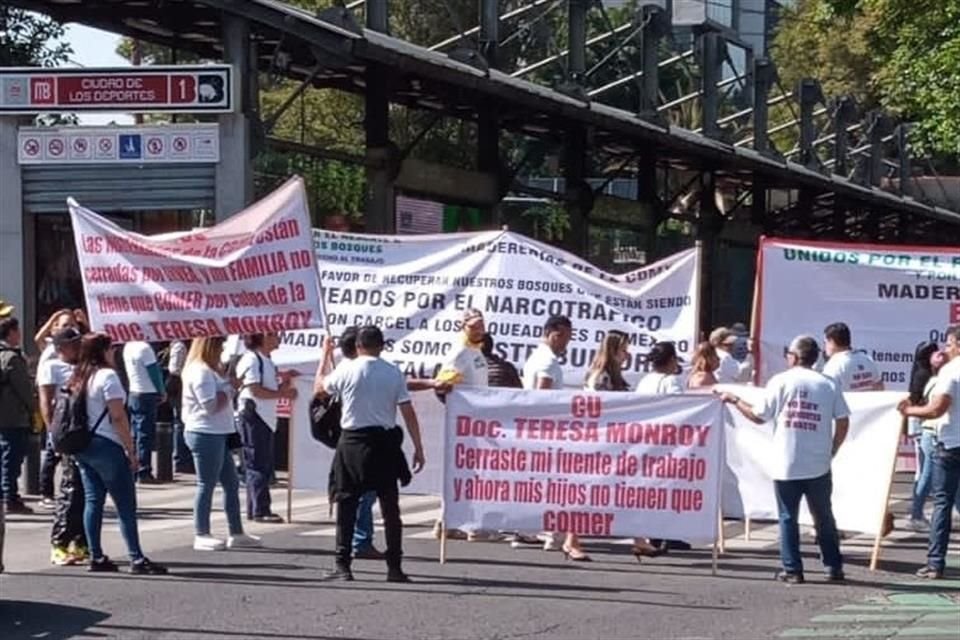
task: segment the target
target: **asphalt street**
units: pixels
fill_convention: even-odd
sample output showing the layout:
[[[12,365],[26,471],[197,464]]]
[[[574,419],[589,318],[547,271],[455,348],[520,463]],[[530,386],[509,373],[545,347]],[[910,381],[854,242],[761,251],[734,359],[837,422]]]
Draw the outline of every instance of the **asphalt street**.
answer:
[[[750,541],[744,540],[742,523],[726,523],[727,552],[720,556],[718,575],[712,576],[711,548],[697,549],[637,563],[625,542],[588,541],[592,563],[568,563],[562,555],[532,548],[515,551],[506,543],[450,541],[446,565],[438,564],[439,547],[429,531],[440,509],[436,498],[404,496],[406,569],[416,583],[402,586],[385,582],[385,567],[381,562],[357,561],[355,583],[325,583],[320,580],[322,570],[332,565],[333,527],[325,500],[315,492],[294,495],[294,524],[250,526],[250,531],[264,536],[265,549],[199,553],[190,549],[192,485],[141,488],[142,539],[149,556],[170,566],[170,576],[155,578],[86,573],[83,567],[56,568],[48,565],[49,514],[10,518],[5,560],[10,572],[0,577],[0,639],[29,638],[155,638],[348,639],[356,640],[450,638],[519,639],[528,638],[827,638],[960,638],[960,535],[955,537],[947,580],[929,583],[911,577],[925,556],[925,536],[898,529],[884,545],[880,572],[867,570],[871,540],[861,536],[844,541],[849,581],[844,586],[823,583],[811,537],[805,537],[808,583],[800,586],[782,586],[771,579],[779,563],[773,523],[754,523]],[[106,549],[120,559],[122,547],[114,523],[107,524]],[[285,491],[276,492],[278,512],[283,510]],[[213,526],[223,528],[222,514]]]

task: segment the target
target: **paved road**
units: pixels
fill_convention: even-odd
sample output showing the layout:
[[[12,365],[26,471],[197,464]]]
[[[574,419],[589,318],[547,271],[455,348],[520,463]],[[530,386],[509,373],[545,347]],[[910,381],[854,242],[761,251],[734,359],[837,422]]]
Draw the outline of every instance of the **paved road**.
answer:
[[[866,570],[871,540],[859,537],[844,542],[850,583],[843,586],[825,585],[818,579],[815,547],[807,539],[808,585],[788,587],[770,581],[777,564],[776,531],[772,524],[755,524],[750,541],[744,541],[740,523],[727,523],[727,553],[720,557],[718,576],[711,576],[711,549],[677,553],[637,565],[624,544],[598,541],[587,546],[595,562],[573,565],[556,553],[511,549],[503,543],[449,542],[447,565],[438,564],[438,545],[429,530],[440,509],[436,498],[404,496],[406,568],[416,581],[413,585],[386,584],[383,563],[360,561],[355,566],[357,581],[351,584],[321,583],[320,571],[332,564],[333,527],[325,500],[317,494],[294,494],[294,524],[250,527],[268,543],[264,550],[199,553],[190,550],[191,485],[141,488],[142,538],[150,556],[171,566],[171,575],[163,578],[87,574],[83,568],[51,568],[47,562],[48,515],[11,518],[5,562],[11,573],[0,578],[0,635],[1,639],[93,637],[104,638],[298,639],[557,638],[935,638],[960,638],[960,535],[954,543],[950,579],[930,584],[909,577],[924,558],[925,538],[898,530],[884,549],[881,572]],[[107,526],[106,549],[119,557],[123,548],[112,524]],[[278,491],[275,499],[282,508],[286,492]],[[224,529],[223,517],[217,517],[213,528]]]

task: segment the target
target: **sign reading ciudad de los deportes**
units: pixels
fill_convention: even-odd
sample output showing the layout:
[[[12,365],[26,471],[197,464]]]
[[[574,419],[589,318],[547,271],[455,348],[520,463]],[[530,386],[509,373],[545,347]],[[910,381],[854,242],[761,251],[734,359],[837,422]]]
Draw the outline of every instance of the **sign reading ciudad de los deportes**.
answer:
[[[112,68],[0,68],[0,113],[29,114],[52,112],[105,111],[116,110],[128,112],[228,112],[235,108],[233,70],[230,65],[195,65]]]

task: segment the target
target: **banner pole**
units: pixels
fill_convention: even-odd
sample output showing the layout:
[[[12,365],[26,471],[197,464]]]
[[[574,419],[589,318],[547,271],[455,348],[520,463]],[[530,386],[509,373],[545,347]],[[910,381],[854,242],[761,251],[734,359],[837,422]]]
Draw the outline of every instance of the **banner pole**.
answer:
[[[294,472],[293,447],[295,418],[293,418],[292,403],[291,406],[291,414],[288,420],[288,432],[287,455],[288,474],[286,493],[286,521],[289,525],[293,522],[292,517],[292,499]]]
[[[745,541],[750,542],[751,540],[751,518],[746,516],[744,523],[744,537]]]
[[[718,510],[718,534],[717,536],[719,547],[718,549],[719,553],[726,553],[725,544],[725,536],[723,515],[722,508]]]
[[[719,544],[718,539],[715,539],[713,544],[712,555],[712,576],[716,577],[718,573]]]
[[[440,542],[440,548],[439,561],[442,566],[446,563],[447,551],[447,530],[445,522],[441,519],[440,528],[441,535]]]
[[[898,455],[894,454],[884,501],[884,508],[880,517],[880,523],[876,534],[869,567],[870,571],[876,571],[879,561],[884,525],[889,508],[890,498],[892,491],[893,480],[896,469]],[[901,433],[899,429],[897,431],[896,451],[899,452],[900,437]]]

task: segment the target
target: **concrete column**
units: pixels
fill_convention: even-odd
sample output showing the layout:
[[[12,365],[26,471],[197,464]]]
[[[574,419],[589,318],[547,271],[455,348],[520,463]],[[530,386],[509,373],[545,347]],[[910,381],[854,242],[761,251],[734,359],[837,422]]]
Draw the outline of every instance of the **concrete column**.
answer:
[[[16,314],[20,319],[26,335],[31,335],[30,326],[26,325],[25,273],[26,269],[24,250],[24,220],[22,202],[21,172],[17,157],[18,143],[17,137],[18,125],[17,118],[0,116],[0,147],[3,151],[0,155],[0,275],[0,298],[16,307]]]
[[[701,251],[700,276],[700,332],[707,336],[713,327],[716,296],[716,286],[717,248],[719,236],[723,228],[723,219],[716,206],[715,198],[716,186],[714,173],[708,170],[701,173],[701,191],[699,216],[697,224],[697,244]]]
[[[220,115],[218,119],[220,126],[220,160],[216,169],[216,189],[215,216],[217,221],[223,220],[247,206],[253,200],[253,171],[249,114],[251,109],[250,78],[256,76],[256,70],[250,68],[251,50],[249,25],[246,20],[225,13],[223,26],[224,60],[234,66],[233,77],[236,84],[234,95],[238,103],[234,112]]]

